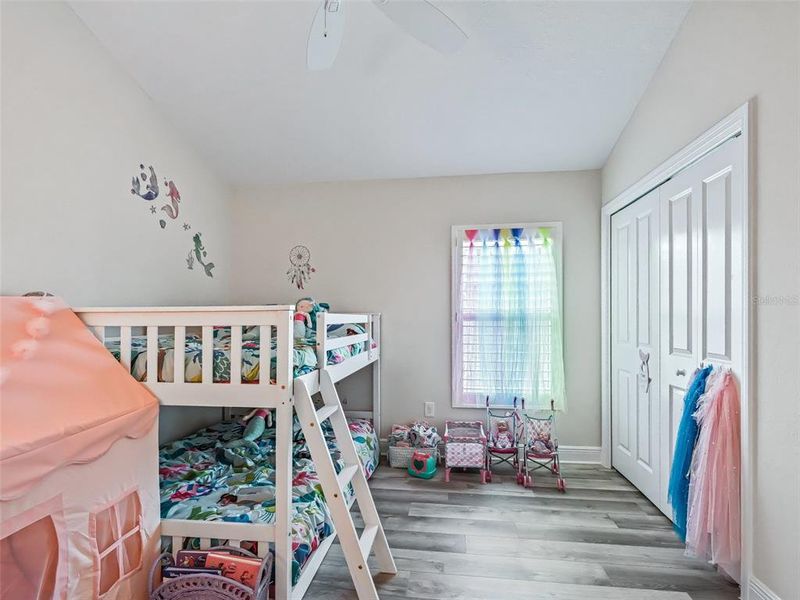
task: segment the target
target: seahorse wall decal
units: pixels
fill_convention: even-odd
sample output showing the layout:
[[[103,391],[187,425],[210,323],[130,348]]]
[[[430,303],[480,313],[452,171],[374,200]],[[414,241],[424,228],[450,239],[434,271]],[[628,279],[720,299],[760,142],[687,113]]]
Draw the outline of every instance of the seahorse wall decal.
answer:
[[[206,275],[213,278],[213,274],[212,271],[215,267],[214,263],[210,262],[205,262],[204,258],[208,255],[202,243],[201,236],[203,234],[199,233],[194,234],[193,239],[194,246],[193,251],[195,257],[197,261],[204,269]]]

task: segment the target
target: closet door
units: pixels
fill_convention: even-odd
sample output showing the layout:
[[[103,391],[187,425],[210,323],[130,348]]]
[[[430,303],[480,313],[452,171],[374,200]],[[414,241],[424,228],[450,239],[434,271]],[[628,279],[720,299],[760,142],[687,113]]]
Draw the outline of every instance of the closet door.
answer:
[[[659,359],[659,191],[655,190],[612,216],[611,223],[611,381],[612,465],[655,503],[659,501],[661,480],[658,377]]]
[[[684,394],[694,371],[702,362],[732,367],[735,373],[742,369],[742,338],[744,261],[741,238],[745,192],[742,181],[741,140],[737,138],[727,142],[694,165],[679,173],[660,187],[661,219],[661,364],[660,368],[662,441],[661,445],[662,481],[659,506],[667,515],[667,487],[677,431],[683,409]]]

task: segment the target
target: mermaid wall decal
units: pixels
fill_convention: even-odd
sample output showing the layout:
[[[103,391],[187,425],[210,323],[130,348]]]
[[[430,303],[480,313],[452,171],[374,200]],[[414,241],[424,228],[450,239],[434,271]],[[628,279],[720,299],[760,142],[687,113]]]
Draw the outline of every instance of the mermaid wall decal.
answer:
[[[173,181],[169,181],[165,181],[165,186],[167,189],[167,195],[171,201],[171,205],[165,205],[160,209],[163,211],[172,219],[176,219],[179,212],[178,202],[179,204],[181,197],[179,192]]]
[[[155,200],[159,194],[159,190],[158,179],[154,170],[153,166],[149,166],[149,177],[145,172],[145,168],[143,164],[139,164],[140,172],[139,176],[133,176],[131,184],[131,193],[147,201]],[[141,190],[141,183],[146,183],[144,192]]]
[[[167,223],[176,220],[180,213],[181,194],[174,181],[166,177],[162,179],[163,187],[159,186],[158,176],[152,164],[146,168],[144,164],[139,164],[139,173],[131,179],[131,194],[148,202],[150,213],[157,216],[160,229],[166,229]],[[201,265],[207,277],[213,277],[214,263],[208,260],[201,233],[197,233],[192,236],[192,245],[185,258],[187,270],[194,270],[195,264]],[[158,209],[154,201],[161,195],[165,203]],[[185,232],[191,231],[192,227],[189,222],[183,222],[182,229]]]
[[[207,253],[201,239],[201,233],[197,233],[192,237],[194,246],[192,251],[196,260],[204,269],[206,275],[213,278],[213,274],[212,271],[215,267],[214,263],[204,261],[207,255]],[[187,268],[192,269],[192,265]]]

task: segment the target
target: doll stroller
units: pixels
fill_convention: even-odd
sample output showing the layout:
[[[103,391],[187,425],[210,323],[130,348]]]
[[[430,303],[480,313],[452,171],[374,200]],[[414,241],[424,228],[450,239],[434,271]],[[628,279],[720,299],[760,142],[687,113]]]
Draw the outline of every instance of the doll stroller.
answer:
[[[557,478],[557,489],[562,492],[566,492],[566,480],[561,476],[557,436],[556,435],[556,420],[554,403],[552,400],[550,412],[531,415],[522,410],[522,422],[524,433],[524,440],[519,481],[524,487],[533,488],[533,477],[530,472],[540,468],[549,469]]]
[[[492,466],[504,463],[511,465],[516,473],[517,484],[522,484],[522,476],[519,464],[519,452],[523,439],[523,432],[521,415],[517,407],[518,400],[515,396],[513,400],[513,407],[491,405],[487,395],[486,400],[486,429],[487,435],[486,478],[489,483],[492,479]],[[521,406],[524,412],[524,399],[521,399]]]

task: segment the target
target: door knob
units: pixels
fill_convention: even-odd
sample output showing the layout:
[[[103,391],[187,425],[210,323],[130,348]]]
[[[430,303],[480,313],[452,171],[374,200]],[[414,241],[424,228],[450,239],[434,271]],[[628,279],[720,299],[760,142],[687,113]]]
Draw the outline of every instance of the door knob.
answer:
[[[685,369],[679,369],[677,370],[676,371],[676,376],[685,376],[686,374],[686,373]]]

